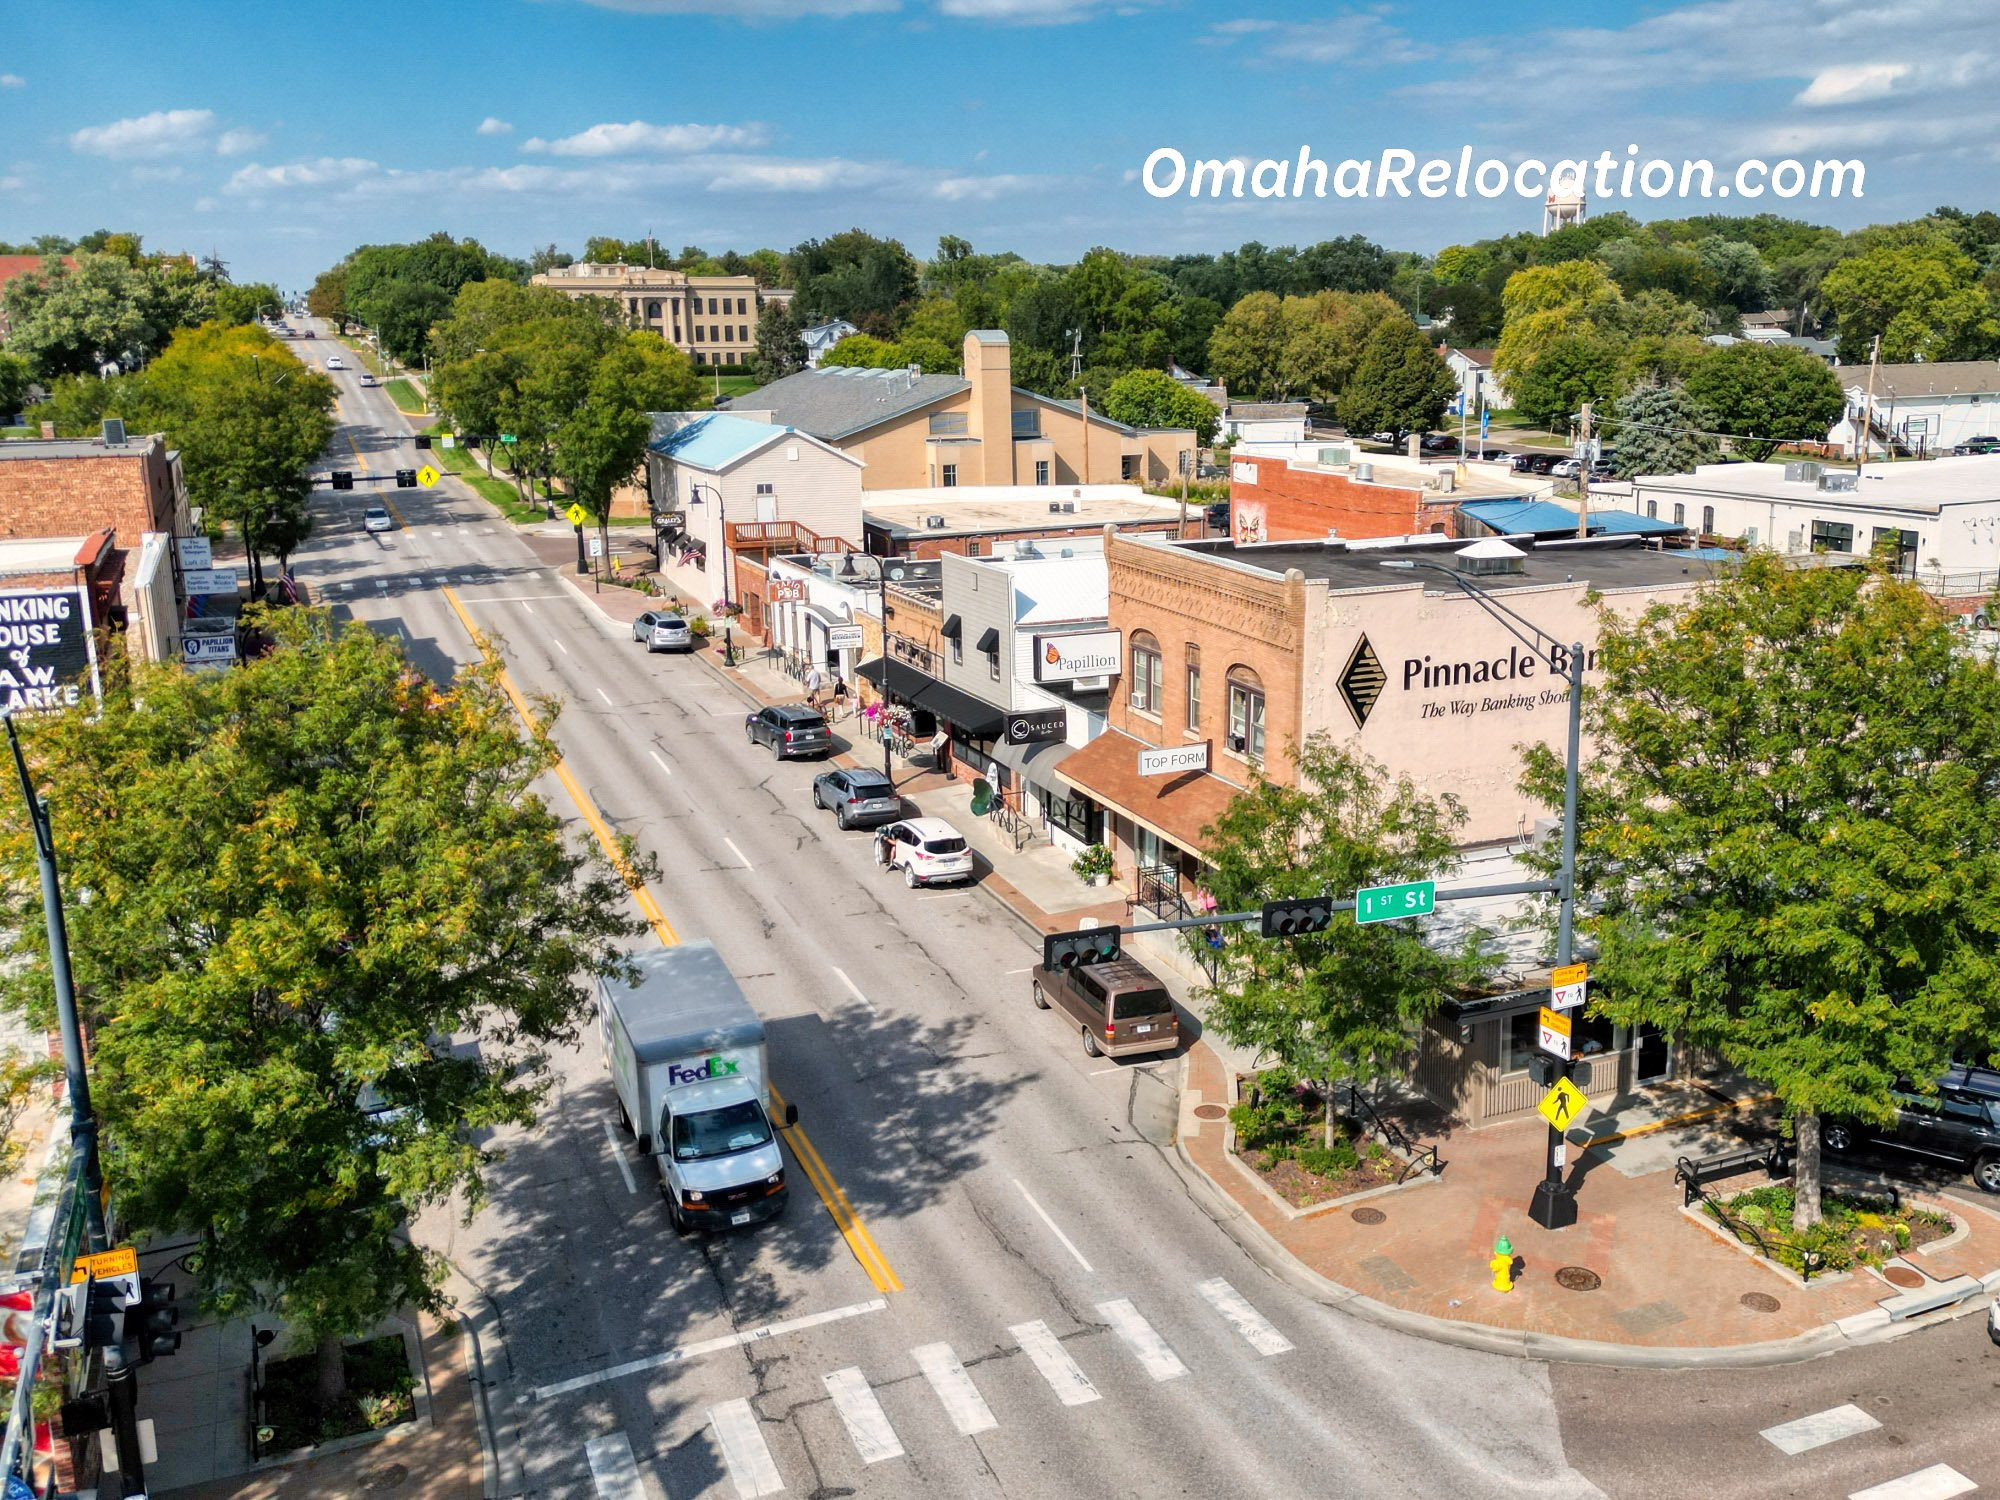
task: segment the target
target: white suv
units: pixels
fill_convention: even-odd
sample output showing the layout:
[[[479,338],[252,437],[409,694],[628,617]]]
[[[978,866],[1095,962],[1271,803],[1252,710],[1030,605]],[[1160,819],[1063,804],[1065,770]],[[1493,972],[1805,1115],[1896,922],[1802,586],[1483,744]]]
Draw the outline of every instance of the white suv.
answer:
[[[902,868],[906,885],[913,888],[949,881],[972,881],[975,877],[973,856],[965,839],[945,820],[933,817],[917,817],[889,825],[876,836],[876,863],[888,869]]]

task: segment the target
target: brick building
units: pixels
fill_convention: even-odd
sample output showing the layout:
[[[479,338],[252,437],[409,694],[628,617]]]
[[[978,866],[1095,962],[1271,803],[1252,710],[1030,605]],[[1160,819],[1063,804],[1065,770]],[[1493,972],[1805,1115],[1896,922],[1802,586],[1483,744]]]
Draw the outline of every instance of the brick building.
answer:
[[[969,557],[998,556],[1017,542],[1061,545],[1063,539],[1098,539],[1109,525],[1124,532],[1155,533],[1170,537],[1181,534],[1184,513],[1178,501],[1148,494],[1129,484],[1102,483],[1051,488],[1027,485],[871,491],[864,496],[863,523],[866,550],[879,555],[931,559],[952,553]],[[1197,536],[1204,526],[1201,508],[1189,505],[1185,518],[1186,533]]]
[[[1405,471],[1379,470],[1365,462],[1347,466],[1325,466],[1296,459],[1249,454],[1231,459],[1231,534],[1238,543],[1319,539],[1335,534],[1342,538],[1377,538],[1450,532],[1456,503],[1453,492],[1441,490]]]

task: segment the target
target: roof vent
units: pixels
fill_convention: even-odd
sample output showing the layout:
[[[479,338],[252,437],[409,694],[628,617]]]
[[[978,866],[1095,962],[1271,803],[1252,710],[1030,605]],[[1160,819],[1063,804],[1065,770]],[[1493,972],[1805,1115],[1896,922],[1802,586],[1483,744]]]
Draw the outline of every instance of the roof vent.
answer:
[[[1356,462],[1353,466],[1353,477],[1355,481],[1364,483],[1372,482],[1373,474],[1373,464],[1366,462]]]
[[[1838,472],[1821,474],[1818,478],[1818,488],[1823,492],[1852,492],[1858,489],[1858,475],[1854,473]]]
[[[1519,575],[1524,571],[1525,553],[1497,538],[1489,538],[1459,550],[1454,557],[1459,572],[1474,576]]]
[[[1053,514],[1059,514],[1062,510],[1062,504],[1057,501],[1050,501],[1048,504],[1048,511]]]
[[[105,418],[102,423],[102,441],[107,446],[123,446],[126,442],[126,429],[123,420],[118,418]]]
[[[1069,547],[1065,547],[1060,550],[1060,557],[1067,559],[1075,557],[1074,549]]]
[[[943,529],[946,524],[946,517],[942,514],[929,514],[924,517],[924,524],[927,529]]]

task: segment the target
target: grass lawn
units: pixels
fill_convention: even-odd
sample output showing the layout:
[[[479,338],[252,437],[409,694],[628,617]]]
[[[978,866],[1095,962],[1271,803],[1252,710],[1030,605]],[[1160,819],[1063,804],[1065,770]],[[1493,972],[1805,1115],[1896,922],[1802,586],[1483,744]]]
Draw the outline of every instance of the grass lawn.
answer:
[[[22,426],[8,426],[0,429],[0,438],[32,437],[37,435],[38,429]]]
[[[428,413],[428,405],[409,380],[399,377],[387,380],[382,387],[400,411],[408,415],[423,415]]]
[[[722,375],[719,380],[713,374],[698,377],[703,398],[712,401],[719,393],[722,398],[731,398],[745,394],[759,387],[763,383],[755,377],[748,375]]]
[[[361,363],[363,367],[380,378],[387,377],[390,373],[384,361],[371,350],[365,341],[349,336],[341,336],[339,340]]]
[[[490,477],[470,450],[460,447],[445,448],[434,443],[430,451],[432,460],[464,479],[479,495],[497,508],[508,520],[519,523],[530,523],[546,519],[541,505],[520,503],[511,481]]]

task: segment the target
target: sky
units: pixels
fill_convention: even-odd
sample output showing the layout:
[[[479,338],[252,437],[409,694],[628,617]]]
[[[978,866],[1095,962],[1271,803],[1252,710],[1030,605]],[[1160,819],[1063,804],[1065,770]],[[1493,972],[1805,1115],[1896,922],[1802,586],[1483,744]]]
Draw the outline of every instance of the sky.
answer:
[[[1225,161],[1379,159],[1384,150],[1503,164],[1582,157],[1712,159],[1723,184],[1744,159],[1861,160],[1863,197],[1607,201],[1638,216],[1768,210],[1844,228],[1914,216],[1941,204],[2000,208],[2000,91],[1990,86],[2000,42],[1983,0],[1531,0],[1321,5],[1305,0],[411,0],[379,6],[192,0],[20,7],[0,32],[0,241],[103,228],[138,230],[150,248],[220,255],[235,277],[297,290],[355,246],[448,231],[516,256],[550,243],[576,254],[591,234],[745,251],[863,227],[930,256],[940,234],[1061,263],[1096,245],[1161,255],[1363,234],[1392,248],[1420,249],[1541,226],[1539,197],[1410,196],[1152,196],[1141,175],[1154,151]]]

